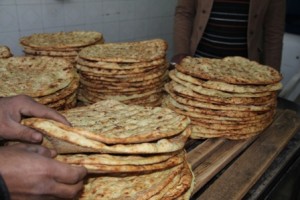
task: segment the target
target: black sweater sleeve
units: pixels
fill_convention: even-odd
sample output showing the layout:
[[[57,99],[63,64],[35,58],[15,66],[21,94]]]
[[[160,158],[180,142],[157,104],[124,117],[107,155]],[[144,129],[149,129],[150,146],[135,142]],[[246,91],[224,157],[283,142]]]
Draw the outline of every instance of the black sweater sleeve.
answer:
[[[1,175],[0,176],[0,199],[3,200],[10,200],[10,198],[8,190],[4,181]]]

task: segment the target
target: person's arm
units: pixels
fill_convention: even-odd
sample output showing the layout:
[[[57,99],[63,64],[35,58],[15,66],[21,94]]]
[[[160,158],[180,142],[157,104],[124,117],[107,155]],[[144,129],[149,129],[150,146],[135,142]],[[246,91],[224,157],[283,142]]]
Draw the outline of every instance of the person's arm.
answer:
[[[40,104],[36,102],[30,97],[23,95],[16,95],[18,96],[6,97],[0,98],[0,137],[4,139],[10,140],[14,139],[19,140],[30,142],[40,142],[42,139],[42,134],[31,128],[21,125],[20,122],[23,117],[38,117],[52,119],[68,125],[71,125],[63,116],[56,111],[51,109],[44,105]]]
[[[174,32],[174,58],[173,56],[172,62],[176,62],[176,63],[186,56],[191,55],[190,48],[191,34],[192,34],[194,19],[196,12],[195,7],[196,9],[195,0],[179,0],[175,11]]]
[[[283,37],[285,25],[285,0],[271,0],[267,11],[264,24],[265,24],[264,29],[264,64],[271,66],[276,69],[280,70],[281,61],[283,44]]]

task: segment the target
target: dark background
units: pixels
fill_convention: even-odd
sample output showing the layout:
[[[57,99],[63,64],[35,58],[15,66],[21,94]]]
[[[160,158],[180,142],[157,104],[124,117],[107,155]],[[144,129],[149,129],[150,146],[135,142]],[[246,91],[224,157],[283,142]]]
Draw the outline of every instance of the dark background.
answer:
[[[300,0],[287,0],[286,5],[286,32],[300,35]]]

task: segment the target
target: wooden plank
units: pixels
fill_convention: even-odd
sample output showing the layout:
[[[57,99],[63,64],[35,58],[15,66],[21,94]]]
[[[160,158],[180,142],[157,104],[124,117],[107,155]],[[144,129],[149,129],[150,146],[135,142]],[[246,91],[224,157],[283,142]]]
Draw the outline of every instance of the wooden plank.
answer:
[[[192,168],[193,169],[194,169],[209,156],[220,146],[227,140],[223,139],[207,139],[202,143],[192,150],[187,154],[187,159]]]
[[[209,186],[198,199],[212,199],[216,200],[231,199],[241,199],[255,183],[272,162],[275,158],[297,131],[299,127],[300,121],[295,112],[288,110],[284,110],[266,131],[263,132],[255,141],[252,145],[247,148],[243,154],[239,156],[217,180],[215,180],[213,184]]]
[[[213,177],[219,172],[230,162],[246,148],[257,138],[254,137],[252,138],[247,140],[239,141],[233,141],[227,140],[216,147],[211,155],[206,157],[207,158],[200,163],[199,163],[197,167],[193,169],[193,170],[195,177],[195,184],[193,194],[194,194],[208,182]]]
[[[280,152],[280,153],[268,168],[267,170],[251,189],[243,198],[247,199],[248,200],[254,200],[258,199],[262,196],[266,195],[267,188],[271,186],[275,181],[277,182],[278,175],[281,173],[286,173],[285,168],[290,165],[288,165],[289,161],[293,160],[297,157],[297,153],[300,149],[300,132],[298,131],[294,137],[290,140],[284,150]]]

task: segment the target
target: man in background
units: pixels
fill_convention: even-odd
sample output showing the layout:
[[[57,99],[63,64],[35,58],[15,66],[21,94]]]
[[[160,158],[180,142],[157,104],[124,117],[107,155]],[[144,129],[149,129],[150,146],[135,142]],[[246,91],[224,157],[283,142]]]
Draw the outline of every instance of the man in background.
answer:
[[[174,30],[174,56],[171,61],[173,63],[179,63],[184,57],[189,56],[215,58],[222,58],[228,56],[242,56],[247,58],[272,67],[280,71],[280,69],[283,41],[285,14],[285,0],[179,0],[176,8]]]

